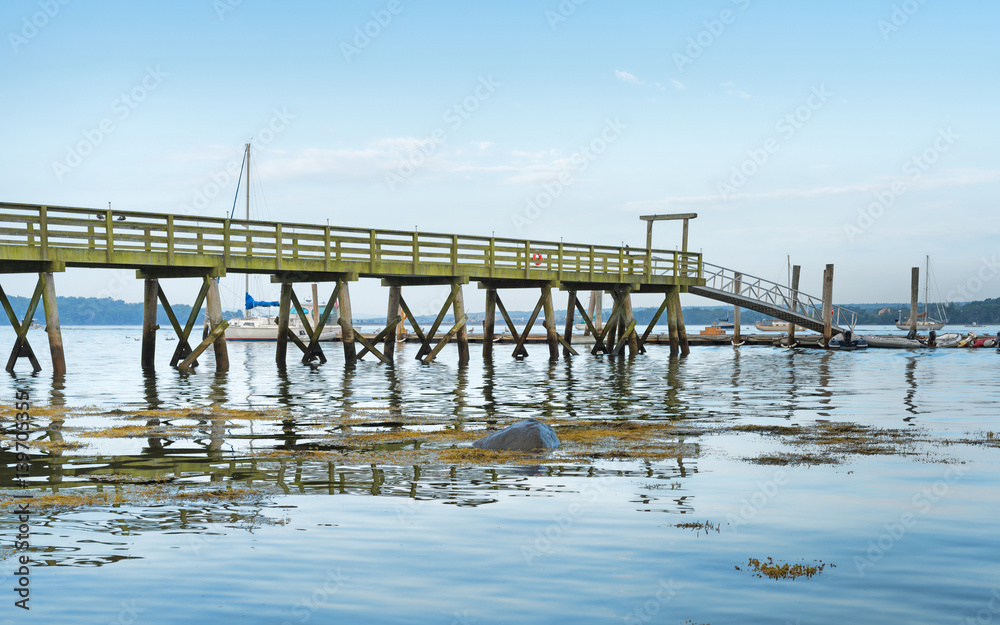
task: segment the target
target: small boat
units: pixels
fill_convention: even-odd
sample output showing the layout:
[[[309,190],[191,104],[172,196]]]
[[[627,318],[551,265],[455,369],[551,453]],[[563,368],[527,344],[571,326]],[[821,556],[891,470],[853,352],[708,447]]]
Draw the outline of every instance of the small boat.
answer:
[[[829,349],[849,350],[864,349],[868,347],[868,343],[863,336],[855,335],[852,332],[848,331],[844,333],[839,333],[831,338],[829,344]]]
[[[777,319],[766,319],[755,322],[755,326],[759,331],[768,332],[780,332],[787,333],[792,323]],[[796,332],[803,331],[807,331],[807,329],[797,325],[796,328]]]
[[[965,324],[964,328],[965,327],[974,328],[983,326],[983,324],[977,324],[979,323],[974,321],[970,324]]]
[[[917,349],[926,347],[926,343],[918,339],[909,339],[903,336],[886,336],[866,335],[865,338],[869,346],[875,348]]]
[[[946,333],[936,337],[934,347],[945,348],[952,348],[957,347],[962,337],[959,333]]]
[[[946,325],[947,321],[938,321],[933,319],[927,320],[919,320],[920,316],[925,313],[920,313],[918,316],[918,320],[916,325],[917,331],[924,332],[933,330],[936,331],[941,329]],[[909,320],[904,320],[900,319],[896,324],[896,327],[901,330],[906,330],[910,329],[910,325]]]
[[[971,333],[967,339],[964,346],[974,348],[987,348],[1000,346],[1000,331],[996,337],[989,336],[979,337]]]

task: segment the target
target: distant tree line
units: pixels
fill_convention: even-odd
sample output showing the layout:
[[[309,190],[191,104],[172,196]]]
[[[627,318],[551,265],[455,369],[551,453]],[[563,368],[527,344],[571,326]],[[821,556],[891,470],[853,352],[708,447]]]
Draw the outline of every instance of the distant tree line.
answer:
[[[105,298],[56,297],[61,325],[142,325],[143,304]],[[1000,324],[1000,298],[964,303],[951,303],[944,307],[949,322],[956,324]],[[893,303],[851,304],[843,306],[859,314],[858,325],[893,325],[901,312],[904,319],[909,316],[909,304]],[[691,325],[709,325],[719,319],[733,320],[733,308],[725,306],[700,306],[683,308],[685,323]],[[634,308],[634,316],[639,324],[648,324],[657,308]],[[27,297],[14,296],[9,298],[18,316],[22,316],[29,302]],[[741,313],[741,323],[748,325],[765,318],[762,314],[744,309]],[[191,305],[177,304],[172,307],[180,322],[184,325],[191,310]],[[529,311],[511,311],[512,320],[524,323],[531,316]],[[169,327],[169,321],[162,307],[158,307],[157,323],[163,327]],[[39,323],[44,324],[44,312],[40,302],[34,317]],[[242,317],[242,311],[223,311],[225,319]],[[470,321],[475,324],[482,320],[483,314],[470,314]],[[557,311],[557,322],[565,322],[565,311]],[[433,322],[433,316],[417,318],[420,323]],[[198,316],[198,324],[204,324],[204,310]],[[937,317],[936,308],[932,307],[930,316]],[[610,313],[610,309],[604,309],[604,320]],[[504,323],[498,314],[497,325]]]
[[[126,303],[125,301],[106,298],[56,297],[60,325],[141,325],[143,317],[143,303]],[[20,321],[30,302],[27,297],[14,296],[9,299]],[[186,323],[192,307],[184,304],[172,304],[172,309],[182,325]],[[170,322],[162,306],[158,306],[157,323],[162,327],[170,327]],[[43,306],[40,301],[34,315],[37,322],[44,325],[45,321]],[[226,319],[242,316],[242,311],[224,311],[223,314]],[[198,324],[204,324],[204,309],[198,316]]]

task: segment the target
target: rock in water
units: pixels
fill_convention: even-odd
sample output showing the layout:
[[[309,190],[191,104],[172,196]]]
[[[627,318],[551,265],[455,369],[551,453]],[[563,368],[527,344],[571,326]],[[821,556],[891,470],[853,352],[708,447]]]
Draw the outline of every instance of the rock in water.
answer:
[[[557,448],[560,444],[558,437],[551,427],[533,418],[529,418],[475,441],[473,447],[482,449],[493,450],[522,451]]]

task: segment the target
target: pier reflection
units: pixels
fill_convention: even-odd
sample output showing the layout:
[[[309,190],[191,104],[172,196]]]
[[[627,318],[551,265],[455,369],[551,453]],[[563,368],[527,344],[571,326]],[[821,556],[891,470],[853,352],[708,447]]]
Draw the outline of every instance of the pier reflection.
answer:
[[[907,386],[903,401],[906,411],[911,415],[902,419],[911,424],[919,412],[915,399],[917,393],[916,368],[918,356],[914,355],[910,355],[906,359],[904,378]]]

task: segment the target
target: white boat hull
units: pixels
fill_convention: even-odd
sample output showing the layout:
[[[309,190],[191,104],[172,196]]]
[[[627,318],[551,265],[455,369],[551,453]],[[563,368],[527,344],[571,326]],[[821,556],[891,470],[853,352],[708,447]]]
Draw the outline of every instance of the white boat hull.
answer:
[[[756,329],[763,332],[778,332],[785,333],[789,332],[791,324],[790,322],[763,322],[759,321],[755,323]],[[801,326],[796,326],[796,332],[804,332],[808,330]]]
[[[278,333],[277,319],[273,317],[261,318],[239,319],[231,320],[225,332],[225,338],[229,341],[277,341]],[[289,318],[289,329],[304,341],[308,341],[308,337],[298,318]],[[327,325],[320,337],[320,341],[333,341],[339,334],[336,329]]]
[[[929,321],[917,321],[917,331],[922,332],[941,330],[946,324],[945,322]],[[910,326],[908,322],[897,322],[896,327],[901,330],[910,330]]]
[[[864,337],[871,348],[919,349],[926,347],[925,343],[917,340],[909,339],[903,337],[865,335]]]

